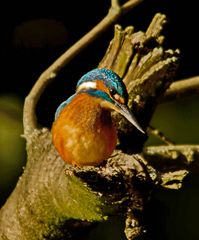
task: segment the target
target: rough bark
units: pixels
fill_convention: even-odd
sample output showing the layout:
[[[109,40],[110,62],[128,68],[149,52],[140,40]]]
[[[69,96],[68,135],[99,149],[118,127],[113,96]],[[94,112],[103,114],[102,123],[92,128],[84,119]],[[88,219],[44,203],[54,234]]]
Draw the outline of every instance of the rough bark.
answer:
[[[27,142],[27,149],[28,161],[23,174],[20,178],[15,189],[0,212],[0,239],[12,240],[17,239],[23,240],[30,239],[71,239],[80,234],[85,235],[95,222],[105,221],[111,214],[124,214],[126,218],[126,224],[125,233],[128,240],[133,239],[146,233],[142,220],[144,207],[150,196],[151,192],[154,188],[166,188],[177,189],[181,187],[183,178],[187,175],[193,164],[198,158],[198,146],[186,146],[186,148],[178,146],[143,149],[143,145],[147,138],[136,130],[117,114],[112,114],[118,126],[119,138],[118,147],[111,158],[100,167],[91,167],[77,168],[67,165],[60,159],[51,142],[51,135],[49,129],[43,128],[39,129],[36,124],[35,129],[29,128],[28,118],[24,122],[26,130],[25,135]],[[157,13],[146,32],[135,32],[131,26],[123,30],[121,26],[115,25],[115,35],[108,48],[106,54],[98,66],[111,68],[123,78],[129,93],[129,106],[135,114],[142,126],[146,129],[148,125],[160,98],[163,98],[164,94],[172,82],[175,71],[178,64],[179,50],[165,50],[163,46],[163,38],[161,31],[166,20],[165,15]],[[34,108],[29,119],[34,119]],[[156,158],[165,160],[158,164]],[[31,97],[25,102],[36,100]],[[28,114],[26,106],[24,114]]]

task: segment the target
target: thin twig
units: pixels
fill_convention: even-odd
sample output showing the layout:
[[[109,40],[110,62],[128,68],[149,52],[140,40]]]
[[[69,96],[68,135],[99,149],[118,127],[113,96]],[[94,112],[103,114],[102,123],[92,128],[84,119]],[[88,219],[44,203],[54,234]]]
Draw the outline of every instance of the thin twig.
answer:
[[[160,140],[168,145],[174,145],[174,142],[167,137],[160,131],[158,129],[151,126],[148,126],[148,129],[147,129],[149,132],[151,134],[160,139]]]
[[[175,99],[184,97],[189,96],[191,96],[199,93],[199,76],[194,76],[196,77],[193,77],[177,81],[171,84],[170,88],[166,91],[165,95],[160,99],[160,102],[166,102],[171,101]]]
[[[130,0],[128,1],[121,6],[121,9],[122,13],[125,13],[133,8],[138,5],[141,1],[137,0]]]
[[[123,5],[119,6],[118,1],[111,0],[112,5],[107,15],[90,31],[85,35],[71,47],[62,55],[47,69],[43,72],[35,84],[27,97],[26,97],[24,105],[24,114],[23,118],[24,130],[24,135],[26,136],[32,132],[37,127],[37,123],[35,113],[35,108],[39,98],[46,87],[55,77],[60,69],[66,65],[70,61],[83,49],[91,43],[95,39],[104,31],[114,23],[121,15],[130,10],[141,2],[143,0],[132,0],[128,1]]]

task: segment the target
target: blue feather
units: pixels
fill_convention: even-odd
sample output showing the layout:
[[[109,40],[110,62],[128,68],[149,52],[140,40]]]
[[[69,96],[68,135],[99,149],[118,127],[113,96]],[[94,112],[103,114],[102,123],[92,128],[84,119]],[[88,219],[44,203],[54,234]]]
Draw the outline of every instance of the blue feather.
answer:
[[[57,119],[61,112],[64,108],[64,107],[70,103],[72,99],[77,95],[75,94],[74,94],[71,96],[66,100],[60,104],[55,113],[55,121]]]
[[[114,102],[107,93],[100,90],[93,89],[89,89],[87,90],[83,90],[78,93],[86,93],[90,95],[91,96],[103,99],[104,100],[108,101],[112,103],[114,103]]]

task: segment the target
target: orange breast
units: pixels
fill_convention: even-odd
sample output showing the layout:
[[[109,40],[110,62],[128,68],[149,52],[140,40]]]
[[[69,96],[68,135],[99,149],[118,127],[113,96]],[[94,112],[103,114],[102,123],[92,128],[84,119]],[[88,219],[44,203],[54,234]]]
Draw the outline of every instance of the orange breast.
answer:
[[[100,104],[99,99],[90,96],[84,93],[82,93],[73,98],[72,100],[62,111],[55,122],[53,124],[52,131],[52,135],[53,143],[63,160],[69,163],[80,166],[87,165],[97,165],[110,156],[114,149],[115,149],[117,138],[116,130],[111,118],[110,112],[101,108]]]

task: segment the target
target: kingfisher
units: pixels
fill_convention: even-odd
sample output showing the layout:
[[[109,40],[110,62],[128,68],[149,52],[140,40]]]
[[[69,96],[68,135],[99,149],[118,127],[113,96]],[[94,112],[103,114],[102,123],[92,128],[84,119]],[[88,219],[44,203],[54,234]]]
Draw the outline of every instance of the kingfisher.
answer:
[[[115,126],[111,117],[111,111],[116,111],[122,115],[140,131],[144,133],[141,127],[127,106],[128,98],[128,94],[125,85],[120,77],[116,73],[109,69],[105,68],[97,68],[83,75],[77,83],[75,94],[70,97],[65,101],[60,104],[55,113],[55,119],[52,126],[52,140],[54,145],[62,159],[67,163],[78,166],[97,166],[110,156],[116,147],[117,139],[117,131]]]

